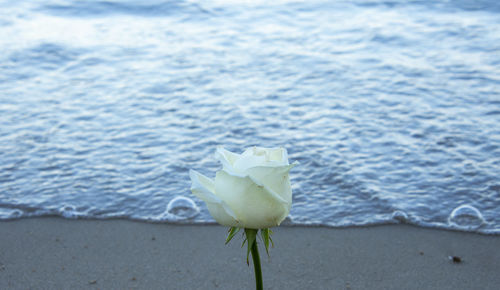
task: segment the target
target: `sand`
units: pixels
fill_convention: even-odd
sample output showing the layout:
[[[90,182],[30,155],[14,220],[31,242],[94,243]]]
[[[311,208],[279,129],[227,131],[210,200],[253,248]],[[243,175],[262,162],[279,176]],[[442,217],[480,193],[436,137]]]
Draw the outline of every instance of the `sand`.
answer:
[[[59,218],[36,218],[0,222],[0,289],[254,289],[253,268],[246,265],[245,249],[240,248],[242,240],[240,234],[228,245],[224,245],[226,228],[218,226],[206,226],[154,224],[121,220],[70,220]],[[264,289],[500,289],[500,236],[488,236],[468,233],[419,228],[405,225],[388,225],[384,226],[339,229],[302,227],[280,227],[274,229],[275,248],[271,249],[269,259],[262,250]]]

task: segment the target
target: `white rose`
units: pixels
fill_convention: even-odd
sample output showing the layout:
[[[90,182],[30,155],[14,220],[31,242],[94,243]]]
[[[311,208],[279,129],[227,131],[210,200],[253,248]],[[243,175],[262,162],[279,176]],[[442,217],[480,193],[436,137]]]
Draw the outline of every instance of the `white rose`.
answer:
[[[191,190],[194,195],[206,202],[209,212],[218,223],[224,226],[257,229],[263,229],[279,225],[289,213],[292,202],[292,194],[288,171],[298,163],[289,164],[286,149],[282,148],[273,149],[256,147],[249,148],[241,155],[230,152],[219,146],[214,154],[224,167],[216,173],[215,181],[191,169],[190,176],[192,183]]]

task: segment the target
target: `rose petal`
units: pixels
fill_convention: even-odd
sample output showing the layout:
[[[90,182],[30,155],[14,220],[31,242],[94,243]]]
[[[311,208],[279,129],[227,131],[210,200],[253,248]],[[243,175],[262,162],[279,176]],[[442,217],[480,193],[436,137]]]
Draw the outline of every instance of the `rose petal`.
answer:
[[[281,148],[270,148],[266,150],[268,150],[269,160],[272,161],[283,164],[284,165],[288,165],[288,156],[287,151],[285,148],[279,147]]]
[[[251,168],[247,170],[247,173],[252,180],[259,185],[263,186],[272,194],[278,196],[282,200],[287,203],[291,204],[292,192],[288,173],[294,166],[299,163],[295,162],[290,165],[273,167],[265,166],[260,166]]]
[[[239,157],[234,164],[234,168],[235,168],[237,172],[242,173],[246,171],[249,168],[262,165],[266,163],[267,162],[266,157],[265,151],[261,150],[260,150],[256,147],[251,147],[244,151]]]
[[[225,149],[221,146],[218,146],[216,150],[215,156],[217,160],[219,160],[222,164],[225,171],[229,172],[233,175],[238,176],[244,176],[244,172],[241,171],[237,169],[234,165],[236,162],[240,157],[240,155],[229,151]]]
[[[222,200],[215,195],[215,188],[214,181],[207,177],[201,174],[196,171],[191,169],[189,173],[190,174],[190,178],[192,182],[191,189],[194,195],[206,202],[211,202],[218,203]]]
[[[230,227],[240,227],[240,224],[236,218],[235,218],[234,214],[227,205],[228,204],[222,203],[207,203],[207,207],[211,215],[219,224]]]
[[[238,223],[236,216],[233,210],[221,199],[215,195],[215,186],[214,181],[207,177],[201,174],[194,170],[190,170],[190,176],[192,183],[191,190],[193,194],[207,203],[207,207],[210,213],[218,223],[225,225],[236,226]]]
[[[246,172],[250,168],[260,166],[282,166],[289,165],[287,151],[283,147],[277,148],[250,147],[246,151],[234,162],[233,166],[240,174]]]
[[[289,214],[290,205],[278,195],[271,193],[263,186],[258,185],[248,177],[240,177],[231,175],[224,171],[218,171],[215,180],[215,189],[219,197],[226,202],[236,215],[241,227],[258,229],[271,227],[279,225],[284,218]]]

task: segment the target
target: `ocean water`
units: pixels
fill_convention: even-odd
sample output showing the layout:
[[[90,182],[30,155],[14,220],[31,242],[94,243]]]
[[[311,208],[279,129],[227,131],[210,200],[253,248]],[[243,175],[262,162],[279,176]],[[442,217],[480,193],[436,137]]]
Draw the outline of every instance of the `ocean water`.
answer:
[[[250,146],[287,147],[290,159],[301,163],[291,171],[294,204],[286,224],[339,227],[399,223],[500,235],[500,2],[495,0],[379,1],[372,0],[338,1],[136,1],[35,0],[31,1],[0,1],[0,220],[53,215],[69,218],[115,218],[178,223],[214,223],[204,204],[190,193],[189,168],[211,177],[220,166],[213,156],[217,144],[237,153]]]

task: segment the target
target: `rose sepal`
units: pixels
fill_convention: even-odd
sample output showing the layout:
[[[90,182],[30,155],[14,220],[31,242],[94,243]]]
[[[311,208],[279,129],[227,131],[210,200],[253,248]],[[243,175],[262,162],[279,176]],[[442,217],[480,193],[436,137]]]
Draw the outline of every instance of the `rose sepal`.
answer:
[[[227,238],[225,242],[225,244],[228,244],[232,239],[241,229],[242,228],[236,227],[232,227],[228,230],[228,234],[229,233]]]

